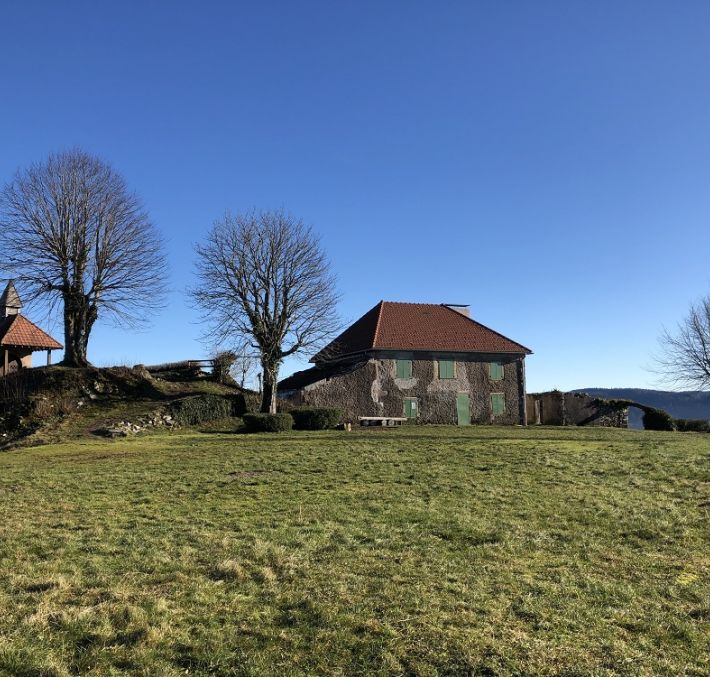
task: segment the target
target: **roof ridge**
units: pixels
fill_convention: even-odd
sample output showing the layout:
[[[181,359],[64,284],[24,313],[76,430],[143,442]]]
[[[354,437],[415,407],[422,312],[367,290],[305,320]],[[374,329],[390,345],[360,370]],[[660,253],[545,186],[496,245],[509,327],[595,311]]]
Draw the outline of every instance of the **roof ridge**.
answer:
[[[314,363],[327,362],[374,350],[418,350],[423,351],[528,354],[533,352],[521,344],[465,315],[457,309],[442,303],[412,303],[381,300],[310,360]],[[468,323],[453,318],[466,318]]]
[[[14,316],[17,317],[22,317],[23,321],[25,321],[32,325],[33,327],[39,331],[48,335],[49,336],[46,332],[33,322],[27,317],[24,315],[18,314]]]
[[[385,301],[381,300],[378,305],[379,305],[379,310],[378,312],[374,335],[373,336],[372,347],[375,348],[377,344],[378,333],[379,331],[383,308],[384,308]]]
[[[469,316],[463,314],[444,304],[440,304],[445,308],[446,308],[451,312],[489,331],[506,340],[519,346],[527,351],[532,354],[532,350],[520,343],[489,327]]]

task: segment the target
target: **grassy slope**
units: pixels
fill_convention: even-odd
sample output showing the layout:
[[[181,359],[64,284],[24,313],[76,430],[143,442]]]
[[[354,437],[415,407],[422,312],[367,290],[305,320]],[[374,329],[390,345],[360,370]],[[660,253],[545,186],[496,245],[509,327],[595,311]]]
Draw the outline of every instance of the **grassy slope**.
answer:
[[[568,674],[708,674],[710,543],[710,436],[589,429],[424,428],[253,436],[182,432],[120,441],[81,441],[0,455],[0,673],[16,675],[111,674],[175,675],[180,674]]]
[[[27,436],[14,441],[15,446],[33,446],[91,437],[94,430],[111,426],[122,420],[134,422],[166,407],[173,399],[200,394],[233,395],[240,390],[230,386],[219,384],[208,378],[194,378],[188,377],[183,380],[164,380],[157,375],[147,380],[129,368],[94,369],[68,369],[57,365],[47,368],[37,368],[26,373],[47,380],[31,387],[32,399],[44,399],[67,401],[70,411],[61,416],[35,416],[40,424],[37,430]],[[113,391],[101,394],[93,401],[79,387],[92,385],[98,379],[114,387]],[[83,405],[76,407],[78,401]]]

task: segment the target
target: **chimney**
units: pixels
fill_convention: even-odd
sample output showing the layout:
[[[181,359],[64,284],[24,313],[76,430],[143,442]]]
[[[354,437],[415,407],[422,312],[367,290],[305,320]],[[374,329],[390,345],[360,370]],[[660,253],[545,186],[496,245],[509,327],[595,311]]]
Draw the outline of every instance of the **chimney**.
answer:
[[[454,304],[446,303],[445,306],[465,316],[470,318],[470,306],[467,304]]]

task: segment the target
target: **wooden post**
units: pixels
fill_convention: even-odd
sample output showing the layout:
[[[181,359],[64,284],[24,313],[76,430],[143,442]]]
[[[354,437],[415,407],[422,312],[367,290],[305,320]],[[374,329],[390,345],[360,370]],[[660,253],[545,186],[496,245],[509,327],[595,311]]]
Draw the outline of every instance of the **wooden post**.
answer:
[[[6,348],[4,352],[4,366],[3,375],[7,375],[9,370],[9,349]]]
[[[51,357],[51,350],[47,350],[47,366],[51,366],[52,362]]]

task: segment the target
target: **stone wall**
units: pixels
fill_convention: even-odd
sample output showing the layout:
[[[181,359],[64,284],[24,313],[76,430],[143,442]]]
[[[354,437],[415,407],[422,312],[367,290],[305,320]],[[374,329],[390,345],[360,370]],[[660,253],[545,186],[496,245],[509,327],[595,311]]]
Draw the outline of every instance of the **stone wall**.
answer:
[[[8,350],[8,373],[13,373],[19,370],[32,367],[32,352],[30,349],[15,347],[0,349],[0,376],[5,376],[5,351]]]
[[[564,393],[557,391],[553,391],[545,393],[531,394],[527,395],[527,413],[529,425],[562,425],[565,417],[564,408]]]
[[[617,406],[594,397],[581,393],[567,393],[559,391],[552,391],[545,393],[527,394],[527,407],[528,425],[563,425],[582,426],[619,427],[624,428],[628,427],[628,408]]]
[[[347,420],[356,421],[358,416],[404,416],[404,398],[417,398],[418,422],[457,424],[456,396],[460,393],[469,394],[471,422],[513,424],[524,422],[525,397],[522,358],[489,356],[473,359],[467,355],[455,356],[455,377],[451,379],[438,379],[438,355],[414,355],[402,353],[398,354],[374,354],[358,368],[351,372],[322,379],[298,390],[291,398],[295,404],[304,406],[335,407],[342,409]],[[412,377],[405,379],[396,378],[396,359],[412,359]],[[502,393],[505,397],[505,413],[493,417],[491,409],[491,393]],[[489,376],[490,360],[504,363],[504,378],[499,381],[492,381]]]

